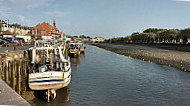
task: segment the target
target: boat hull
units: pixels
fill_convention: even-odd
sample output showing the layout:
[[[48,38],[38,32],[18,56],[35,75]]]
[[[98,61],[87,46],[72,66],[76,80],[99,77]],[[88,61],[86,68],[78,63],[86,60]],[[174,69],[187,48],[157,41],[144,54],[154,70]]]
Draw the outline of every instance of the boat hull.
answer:
[[[68,86],[71,80],[71,70],[67,72],[55,72],[55,71],[39,73],[33,73],[29,74],[29,86],[31,90],[42,90],[53,89],[55,90]]]

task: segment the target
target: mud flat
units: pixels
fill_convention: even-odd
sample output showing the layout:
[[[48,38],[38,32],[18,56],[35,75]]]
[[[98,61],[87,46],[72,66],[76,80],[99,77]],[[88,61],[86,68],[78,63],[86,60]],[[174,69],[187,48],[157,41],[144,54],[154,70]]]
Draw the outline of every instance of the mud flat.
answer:
[[[177,68],[183,71],[187,71],[190,72],[190,54],[189,52],[173,50],[158,48],[157,48],[153,46],[137,45],[133,44],[121,45],[103,43],[101,44],[92,44],[92,45],[108,50],[116,53],[119,54],[127,56],[138,59],[145,61],[153,62],[158,64],[165,65]]]

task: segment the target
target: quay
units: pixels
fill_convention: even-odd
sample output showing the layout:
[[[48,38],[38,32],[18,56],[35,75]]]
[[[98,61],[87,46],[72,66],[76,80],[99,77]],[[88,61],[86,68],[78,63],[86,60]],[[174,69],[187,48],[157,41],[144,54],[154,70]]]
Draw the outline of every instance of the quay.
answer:
[[[1,97],[0,101],[0,105],[12,105],[27,106],[32,106],[30,104],[19,95],[14,91],[13,92],[12,88],[9,87],[4,81],[0,79],[0,99]]]
[[[0,53],[2,53],[8,51],[9,52],[14,50],[14,48],[12,47],[3,47],[1,48],[0,49]],[[16,50],[25,50],[30,48],[31,47],[33,46],[31,45],[27,45],[29,46],[24,46],[20,47],[22,46],[18,47],[20,46],[16,47]]]
[[[4,59],[5,59],[4,55],[6,54],[6,56],[11,57],[19,56],[19,54],[23,55],[22,51],[27,50],[27,49],[32,46],[25,46],[21,47],[17,47],[15,52],[13,48],[14,47],[4,47],[0,49],[0,54],[1,52],[0,59],[1,59],[0,64],[0,99],[0,105],[13,105],[26,106],[30,106],[30,105],[26,100],[21,97],[21,93],[22,93],[21,89],[26,89],[23,85],[25,82],[26,70],[25,72],[26,67],[26,63],[25,65],[24,62],[18,61],[18,60],[13,63],[14,62],[10,62],[6,63]],[[20,59],[23,61],[23,57],[22,57],[18,59]],[[4,65],[3,63],[4,61]]]

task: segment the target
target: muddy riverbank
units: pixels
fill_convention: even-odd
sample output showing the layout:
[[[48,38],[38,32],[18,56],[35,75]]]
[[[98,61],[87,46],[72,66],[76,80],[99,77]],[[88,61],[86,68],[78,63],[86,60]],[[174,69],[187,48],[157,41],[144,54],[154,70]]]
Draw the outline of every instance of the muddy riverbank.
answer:
[[[141,45],[130,44],[124,45],[120,45],[103,43],[101,44],[92,44],[92,45],[108,50],[116,53],[119,54],[127,56],[138,59],[145,61],[153,62],[158,64],[165,65],[177,68],[183,71],[190,71],[190,53],[188,52],[173,50],[169,50],[161,48],[159,48],[151,46]]]

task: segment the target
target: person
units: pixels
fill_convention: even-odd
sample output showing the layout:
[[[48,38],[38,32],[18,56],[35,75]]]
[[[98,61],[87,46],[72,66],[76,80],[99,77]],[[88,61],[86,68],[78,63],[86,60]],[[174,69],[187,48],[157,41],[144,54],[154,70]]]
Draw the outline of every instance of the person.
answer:
[[[16,50],[16,46],[14,46],[13,48],[14,52]]]
[[[20,41],[21,45],[22,47],[23,45],[22,40]]]

